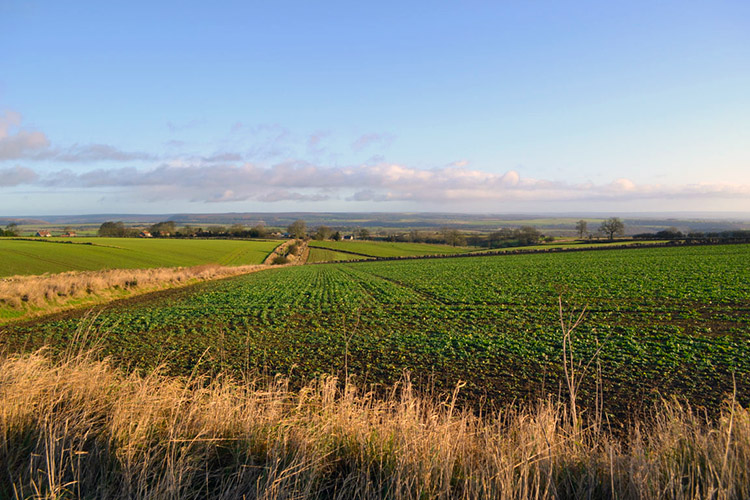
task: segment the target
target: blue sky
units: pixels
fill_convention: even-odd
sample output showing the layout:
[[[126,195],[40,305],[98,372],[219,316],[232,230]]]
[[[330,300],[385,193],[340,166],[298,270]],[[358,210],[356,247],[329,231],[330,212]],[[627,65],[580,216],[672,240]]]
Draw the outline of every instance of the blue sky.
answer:
[[[157,2],[0,2],[0,215],[87,213],[156,213],[249,211],[459,211],[463,212],[604,211],[750,211],[750,2],[477,2]]]

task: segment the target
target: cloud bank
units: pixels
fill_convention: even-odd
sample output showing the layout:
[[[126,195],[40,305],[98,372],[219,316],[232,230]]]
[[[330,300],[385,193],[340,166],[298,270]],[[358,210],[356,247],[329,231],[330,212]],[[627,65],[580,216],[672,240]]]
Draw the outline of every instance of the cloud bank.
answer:
[[[49,138],[43,132],[25,129],[21,127],[22,117],[19,113],[12,111],[7,111],[0,116],[0,161],[11,160],[42,161],[51,161],[69,163],[89,163],[105,161],[128,161],[157,160],[156,156],[142,152],[131,152],[123,151],[113,146],[104,144],[77,144],[64,148],[52,148]]]
[[[19,113],[11,111],[7,111],[0,116],[0,160],[8,160],[24,158],[35,155],[49,148],[50,142],[44,133],[37,131],[30,131],[19,128],[21,124],[22,118]]]
[[[532,201],[629,200],[668,198],[727,198],[750,197],[750,186],[724,183],[706,183],[678,185],[640,185],[622,177],[606,184],[576,183],[522,177],[513,169],[501,174],[486,172],[462,166],[452,166],[430,169],[420,169],[392,163],[369,164],[347,167],[327,167],[300,161],[281,162],[268,167],[246,162],[240,165],[224,165],[206,164],[198,161],[194,164],[163,164],[151,169],[125,168],[93,169],[81,172],[66,169],[44,174],[22,167],[0,170],[0,186],[33,185],[49,188],[83,189],[116,188],[127,191],[136,198],[151,200],[175,199],[209,203],[253,200],[264,202],[293,201],[322,201],[338,199],[354,202],[386,202],[399,201],[461,204],[481,202]]]
[[[240,153],[222,150],[210,155],[181,155],[177,152],[161,157],[143,152],[128,152],[106,144],[76,144],[65,147],[53,147],[44,133],[23,128],[21,115],[11,111],[0,115],[0,189],[6,190],[24,186],[35,187],[47,193],[60,189],[85,192],[117,191],[119,197],[137,201],[156,202],[173,200],[203,203],[233,203],[252,201],[264,203],[291,202],[325,203],[336,200],[354,205],[395,202],[456,207],[480,204],[490,210],[494,203],[517,202],[575,202],[600,201],[633,202],[640,200],[672,201],[682,199],[750,199],[750,185],[715,182],[676,185],[670,184],[638,184],[625,177],[599,184],[523,177],[515,170],[498,173],[473,169],[465,159],[434,168],[418,168],[387,161],[381,156],[373,156],[365,163],[346,166],[333,166],[301,160],[273,161],[285,148],[284,143],[290,132],[278,125],[250,127],[237,123],[231,134],[247,133],[264,140],[254,151]],[[393,137],[374,133],[361,136],[350,146],[355,150],[364,150],[376,145],[387,145]],[[328,132],[316,132],[305,139],[308,152],[320,153]],[[124,166],[84,168],[88,164],[103,162],[151,164],[147,167]],[[53,168],[35,169],[16,164],[46,160]]]
[[[392,135],[375,133],[370,133],[359,136],[351,145],[351,149],[358,152],[375,145],[382,146],[388,146],[394,141],[394,137]]]
[[[24,184],[30,184],[34,182],[38,179],[38,175],[33,170],[20,166],[16,166],[11,168],[0,168],[0,187],[9,187]]]

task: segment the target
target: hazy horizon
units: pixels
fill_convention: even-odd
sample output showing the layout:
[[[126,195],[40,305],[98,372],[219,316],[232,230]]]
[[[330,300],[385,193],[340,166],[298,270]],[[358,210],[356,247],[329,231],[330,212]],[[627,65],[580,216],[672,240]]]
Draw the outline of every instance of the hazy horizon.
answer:
[[[615,216],[625,219],[645,221],[673,221],[684,224],[701,221],[721,223],[740,223],[744,226],[750,224],[750,212],[692,212],[688,211],[676,212],[619,212],[601,211],[579,212],[504,212],[492,213],[403,211],[405,212],[365,211],[244,211],[242,212],[175,212],[153,213],[77,213],[7,215],[0,213],[0,224],[15,221],[46,221],[53,224],[80,222],[97,223],[113,220],[120,220],[131,223],[142,222],[155,222],[165,220],[176,220],[181,223],[194,217],[209,221],[219,221],[233,219],[260,220],[261,216],[279,219],[292,218],[310,219],[319,224],[337,223],[350,217],[369,216],[372,221],[397,220],[399,216],[414,217],[420,222],[446,220],[455,217],[457,223],[475,220],[496,220],[573,219],[582,218],[587,219],[607,218]]]

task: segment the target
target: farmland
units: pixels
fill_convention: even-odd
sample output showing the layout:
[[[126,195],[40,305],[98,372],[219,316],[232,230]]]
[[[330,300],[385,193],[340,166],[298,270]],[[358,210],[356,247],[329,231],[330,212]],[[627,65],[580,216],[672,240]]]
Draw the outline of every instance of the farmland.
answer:
[[[329,261],[358,260],[354,257],[376,259],[413,258],[429,256],[447,257],[462,254],[529,253],[539,251],[577,250],[592,249],[602,249],[614,246],[620,247],[635,246],[661,246],[669,242],[662,240],[617,240],[613,242],[602,240],[585,241],[569,239],[562,239],[556,241],[531,245],[519,246],[515,244],[504,247],[486,247],[454,246],[435,244],[373,241],[358,241],[354,242],[342,241],[310,241],[310,246],[314,251],[314,257],[308,261],[312,263]],[[334,253],[326,254],[326,250]]]
[[[392,257],[434,255],[456,254],[465,253],[478,249],[471,247],[456,247],[448,245],[416,243],[386,242],[362,241],[313,241],[309,243],[311,247],[343,252],[347,252],[364,256],[375,257]]]
[[[323,248],[312,247],[310,251],[307,262],[310,263],[314,263],[336,261],[347,261],[368,259],[368,257],[360,255],[349,253],[340,252]]]
[[[192,240],[113,238],[77,238],[66,243],[57,237],[54,241],[0,239],[0,276],[43,274],[77,270],[123,269],[192,266],[207,264],[216,264],[229,266],[261,263],[270,252],[278,245],[279,241],[255,240],[251,241],[231,240]]]
[[[116,303],[104,308],[90,324],[103,351],[133,366],[147,368],[163,362],[171,373],[190,373],[201,359],[199,369],[289,375],[296,384],[325,373],[355,375],[362,383],[391,384],[409,370],[413,379],[438,391],[450,391],[459,380],[467,383],[461,394],[474,402],[488,398],[493,403],[530,398],[559,391],[561,342],[557,296],[562,292],[566,314],[587,305],[588,314],[574,336],[575,357],[587,360],[601,347],[598,357],[607,407],[616,412],[669,394],[684,395],[699,404],[716,405],[732,387],[732,373],[736,376],[739,397],[747,404],[750,375],[750,245],[728,246],[668,248],[388,262],[343,263],[276,269]],[[40,322],[8,325],[0,337],[11,349],[66,346],[83,323],[80,313],[65,313]],[[592,377],[587,377],[583,394],[593,394]]]

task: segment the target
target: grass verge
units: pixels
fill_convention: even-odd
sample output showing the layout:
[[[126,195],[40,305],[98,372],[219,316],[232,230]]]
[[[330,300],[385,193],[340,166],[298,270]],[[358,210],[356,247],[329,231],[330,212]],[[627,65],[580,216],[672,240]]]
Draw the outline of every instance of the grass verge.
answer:
[[[0,358],[0,498],[380,498],[403,499],[442,498],[702,498],[750,498],[750,412],[729,400],[718,419],[709,420],[682,403],[664,401],[642,420],[630,422],[628,432],[616,436],[583,414],[574,421],[564,403],[545,400],[527,408],[509,407],[497,413],[480,415],[457,408],[455,394],[442,400],[420,396],[406,379],[383,398],[332,378],[320,380],[299,391],[290,391],[282,378],[264,384],[225,376],[176,378],[159,374],[125,374],[90,352],[68,355],[55,361],[41,353]]]
[[[233,266],[204,265],[186,268],[122,269],[78,272],[74,271],[50,275],[32,276],[17,276],[0,279],[0,323],[108,301],[146,292],[198,282],[250,273],[269,268],[265,265]]]

